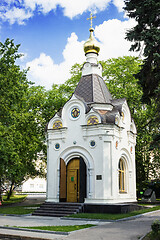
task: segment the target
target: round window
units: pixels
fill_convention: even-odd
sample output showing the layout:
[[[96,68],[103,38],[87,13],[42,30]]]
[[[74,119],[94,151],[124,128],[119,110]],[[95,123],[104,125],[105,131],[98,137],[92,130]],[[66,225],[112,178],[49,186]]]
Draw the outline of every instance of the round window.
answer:
[[[96,143],[93,139],[92,141],[91,139],[90,144],[91,147],[95,147]]]
[[[58,143],[55,144],[55,148],[57,151],[60,147],[60,144]]]
[[[71,110],[71,114],[72,118],[76,119],[77,118],[80,116],[80,109],[78,108],[74,108]]]

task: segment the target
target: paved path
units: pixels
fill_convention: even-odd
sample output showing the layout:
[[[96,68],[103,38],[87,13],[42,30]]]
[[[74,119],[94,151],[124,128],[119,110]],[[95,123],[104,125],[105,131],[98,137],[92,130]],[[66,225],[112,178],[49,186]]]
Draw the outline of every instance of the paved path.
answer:
[[[19,239],[15,237],[17,236],[26,237],[25,239],[40,239],[66,240],[137,240],[145,234],[150,231],[152,222],[157,219],[160,220],[160,210],[158,211],[145,214],[140,217],[131,220],[112,222],[91,221],[81,220],[66,220],[58,218],[51,217],[29,216],[24,215],[18,216],[0,216],[0,235],[3,234],[15,236],[14,239]],[[73,232],[68,235],[46,233],[32,232],[27,232],[25,231],[6,229],[2,227],[6,226],[31,226],[68,225],[80,225],[83,224],[94,224],[98,226]],[[22,204],[28,205],[32,202],[37,203],[41,203],[45,200],[45,196],[37,196],[33,195],[28,197],[26,201]],[[0,239],[4,239],[1,236]],[[11,240],[11,237],[7,238]]]
[[[32,215],[26,216],[21,215],[19,216],[5,216],[1,215],[0,218],[0,226],[7,226],[5,225],[12,226],[26,227],[29,226],[58,226],[75,225],[92,224],[96,225],[100,224],[104,224],[105,223],[97,221],[79,220],[68,220],[62,219],[58,217],[54,217],[30,216]]]
[[[44,239],[63,240],[121,240],[137,240],[145,234],[150,231],[150,227],[153,221],[157,219],[160,220],[160,210],[155,212],[149,213],[137,218],[130,220],[114,222],[100,222],[73,220],[64,220],[59,218],[30,216],[16,217],[18,216],[0,216],[0,226],[8,225],[13,226],[26,226],[49,225],[71,225],[84,224],[89,223],[96,224],[98,226],[87,229],[85,229],[73,232],[68,235],[53,234],[47,233],[28,232],[15,230],[12,230],[0,228],[0,234],[10,234],[16,236],[22,236],[31,237],[31,239],[38,238]]]
[[[14,203],[14,206],[19,206],[17,205],[21,206],[24,206],[38,204],[43,204],[45,202],[46,198],[46,194],[37,193],[39,194],[32,193],[34,194],[28,194],[28,195],[25,200],[26,201],[24,201],[20,203]]]
[[[89,240],[87,239],[96,240],[136,240],[143,236],[145,234],[149,232],[151,228],[150,227],[153,221],[157,219],[160,220],[160,211],[157,211],[157,212],[146,214],[139,218],[135,218],[134,220],[123,221],[115,222],[113,223],[100,225],[94,228],[88,229],[74,233],[73,233],[66,238],[64,239],[75,240]]]

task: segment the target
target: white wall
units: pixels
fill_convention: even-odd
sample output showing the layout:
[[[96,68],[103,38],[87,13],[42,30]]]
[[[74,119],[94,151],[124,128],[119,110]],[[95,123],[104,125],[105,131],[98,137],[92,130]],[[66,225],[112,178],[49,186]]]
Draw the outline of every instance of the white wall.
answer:
[[[131,120],[130,112],[126,102],[124,103],[123,110],[125,114],[124,119],[120,117],[118,126],[114,124],[111,125],[107,124],[100,124],[89,126],[87,126],[87,121],[89,114],[97,115],[100,122],[100,116],[92,110],[86,114],[85,111],[85,107],[82,101],[73,96],[64,106],[62,112],[62,119],[57,115],[49,122],[48,127],[47,146],[48,144],[47,165],[47,201],[55,202],[59,202],[59,177],[60,171],[59,167],[61,157],[67,164],[73,157],[82,157],[86,163],[87,171],[87,197],[84,202],[93,203],[110,203],[136,201],[135,161],[135,152],[136,136],[130,132]],[[126,193],[119,193],[118,180],[118,162],[121,157],[123,157],[126,163],[127,168],[126,179]],[[73,119],[70,114],[73,107],[78,107],[80,110],[80,115],[77,119]],[[54,121],[60,119],[64,127],[60,129],[54,129],[52,128]],[[95,140],[96,146],[91,148],[90,144],[90,140]],[[56,142],[60,144],[60,148],[56,151],[55,147]],[[96,177],[97,175],[101,175],[102,179],[97,181]],[[132,146],[132,152],[130,151]]]
[[[25,182],[22,184],[22,192],[46,192],[46,179],[35,177],[37,178],[32,179],[30,178]]]

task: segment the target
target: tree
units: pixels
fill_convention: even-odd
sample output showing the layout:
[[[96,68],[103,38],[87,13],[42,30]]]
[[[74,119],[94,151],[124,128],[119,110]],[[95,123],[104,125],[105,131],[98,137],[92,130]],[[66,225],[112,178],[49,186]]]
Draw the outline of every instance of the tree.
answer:
[[[137,21],[137,25],[133,28],[128,31],[126,37],[129,41],[133,42],[130,50],[137,51],[141,50],[142,53],[144,47],[143,56],[144,54],[144,60],[140,71],[136,74],[136,78],[138,78],[141,85],[143,89],[143,96],[142,98],[143,102],[152,105],[152,101],[155,101],[156,109],[155,115],[152,120],[154,126],[155,122],[160,122],[160,117],[159,113],[160,109],[160,100],[159,102],[160,96],[160,16],[159,18],[160,12],[160,2],[156,0],[125,0],[125,9],[129,17],[133,18]],[[151,147],[158,146],[160,147],[160,132],[155,132]]]
[[[76,65],[73,65],[70,72],[71,74],[71,78],[69,79],[63,84],[57,85],[59,84],[54,84],[52,85],[52,89],[47,91],[46,96],[45,102],[43,106],[43,117],[45,120],[47,125],[48,121],[49,123],[50,118],[54,116],[54,115],[59,109],[63,107],[63,106],[69,99],[72,95],[81,77],[81,70],[82,65],[78,64],[74,64]]]
[[[0,103],[0,176],[0,189],[2,190],[4,182],[8,181],[10,185],[9,197],[12,192],[14,185],[19,184],[29,176],[34,176],[40,173],[41,167],[36,166],[36,161],[38,158],[38,153],[44,149],[44,138],[42,134],[42,127],[43,123],[42,114],[31,100],[34,95],[30,88],[31,84],[26,77],[27,70],[20,71],[20,66],[16,65],[16,60],[22,56],[18,53],[19,45],[14,45],[14,40],[6,39],[5,43],[0,43],[0,96],[1,94]],[[0,193],[0,199],[1,197],[1,191]]]
[[[141,87],[138,83],[138,79],[134,77],[141,69],[142,62],[134,57],[121,57],[116,58],[110,59],[102,63],[104,71],[103,74],[107,85],[113,97],[118,98],[126,98],[128,104],[131,111],[131,114],[135,122],[137,129],[136,159],[137,179],[138,185],[143,181],[148,180],[151,175],[156,177],[156,171],[160,166],[160,159],[158,156],[159,150],[156,146],[153,151],[150,146],[153,141],[154,136],[153,132],[158,132],[158,125],[151,120],[154,118],[156,111],[156,102],[152,100],[151,105],[143,104],[142,99],[143,92]]]
[[[134,114],[141,105],[141,101],[142,91],[141,87],[138,87],[137,83],[137,79],[133,76],[140,70],[140,66],[141,62],[138,58],[127,56],[117,58],[113,58],[106,61],[102,61],[101,63],[103,67],[103,76],[110,91],[114,99],[115,98],[126,98],[132,114]]]
[[[124,9],[127,11],[129,18],[133,18],[137,21],[137,25],[133,28],[127,32],[127,40],[134,42],[131,47],[131,50],[139,51],[144,45],[144,56],[145,58],[141,70],[137,75],[143,88],[145,100],[148,102],[150,98],[157,96],[156,89],[157,91],[160,81],[160,42],[160,21],[159,17],[160,11],[160,2],[156,0],[140,0],[142,1],[134,0],[125,0],[126,5]]]

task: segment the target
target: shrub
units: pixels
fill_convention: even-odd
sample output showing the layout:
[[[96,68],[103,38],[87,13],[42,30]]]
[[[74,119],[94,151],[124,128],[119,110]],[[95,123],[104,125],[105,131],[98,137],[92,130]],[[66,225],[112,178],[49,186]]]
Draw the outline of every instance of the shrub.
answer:
[[[160,232],[160,221],[157,220],[153,222],[151,226],[152,230],[154,233],[158,233],[159,230]]]

